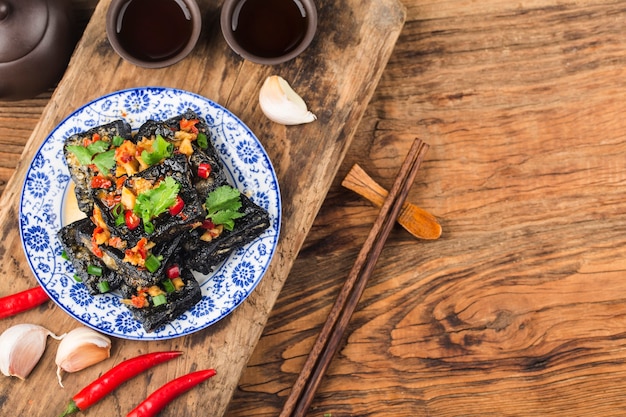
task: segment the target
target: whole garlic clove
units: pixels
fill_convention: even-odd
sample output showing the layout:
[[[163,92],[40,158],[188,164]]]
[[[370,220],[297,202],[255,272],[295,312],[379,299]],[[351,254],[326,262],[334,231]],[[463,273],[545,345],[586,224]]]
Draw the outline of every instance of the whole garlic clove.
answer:
[[[57,375],[59,383],[63,388],[61,371],[65,371],[70,373],[79,371],[104,360],[110,357],[111,342],[109,338],[92,329],[85,327],[79,327],[69,331],[62,340],[58,347],[55,362],[57,366]]]
[[[279,76],[275,75],[267,78],[261,88],[259,95],[259,104],[264,114],[271,120],[277,123],[285,125],[295,125],[309,123],[317,119],[315,115],[308,110],[305,102],[292,88],[286,80]]]
[[[51,336],[57,340],[61,338],[42,326],[31,324],[19,324],[8,328],[0,336],[0,371],[7,376],[15,376],[22,380],[26,379],[42,357],[46,347],[47,337]]]

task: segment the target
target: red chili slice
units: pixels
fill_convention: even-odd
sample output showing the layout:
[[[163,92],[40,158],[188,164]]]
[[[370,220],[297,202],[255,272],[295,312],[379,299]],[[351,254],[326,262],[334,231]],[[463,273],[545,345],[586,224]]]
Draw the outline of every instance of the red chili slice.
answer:
[[[215,226],[213,222],[209,219],[207,219],[203,221],[201,227],[206,230],[211,230],[215,228]]]
[[[147,238],[144,237],[139,240],[135,247],[136,251],[141,257],[141,258],[145,260],[148,256],[148,251],[146,247],[147,243],[148,243]]]
[[[168,209],[170,214],[173,216],[175,216],[180,213],[183,209],[185,204],[183,199],[179,196],[177,196],[176,202]]]
[[[102,227],[98,226],[97,226],[92,233],[91,240],[91,250],[94,255],[101,258],[103,256],[103,252],[102,251],[97,243],[96,238],[97,234],[102,233],[104,229]]]
[[[188,120],[183,118],[180,122],[180,127],[182,131],[194,133],[198,133],[198,129],[195,125],[200,121],[197,119],[192,119]]]
[[[128,229],[133,230],[137,228],[140,224],[140,218],[131,210],[126,210],[125,213],[125,222]]]
[[[178,265],[176,264],[172,264],[174,265],[169,266],[166,271],[166,276],[170,279],[178,278],[180,275],[180,269]]]
[[[206,179],[208,178],[211,172],[212,168],[210,164],[206,163],[201,163],[198,167],[197,173],[199,177]]]
[[[100,175],[99,175],[92,177],[91,184],[91,188],[96,188],[96,189],[100,188],[107,189],[111,187],[112,183],[110,180]]]

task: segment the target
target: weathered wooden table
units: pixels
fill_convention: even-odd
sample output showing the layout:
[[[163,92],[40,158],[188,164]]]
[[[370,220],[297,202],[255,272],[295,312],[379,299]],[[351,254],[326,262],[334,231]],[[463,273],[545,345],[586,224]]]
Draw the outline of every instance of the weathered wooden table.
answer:
[[[49,132],[76,108],[102,95],[128,87],[145,86],[175,87],[207,97],[232,111],[256,134],[273,163],[281,190],[282,208],[281,236],[273,259],[263,279],[246,301],[231,314],[211,327],[185,337],[151,342],[115,339],[110,359],[96,367],[64,378],[65,390],[55,384],[54,346],[47,350],[41,364],[24,383],[2,378],[2,407],[19,415],[40,415],[60,413],[73,393],[116,363],[141,353],[166,349],[183,350],[183,357],[131,381],[90,411],[98,415],[124,415],[149,393],[167,381],[196,369],[216,368],[217,376],[167,411],[168,415],[188,416],[198,414],[216,416],[224,413],[249,358],[260,336],[267,318],[338,169],[395,44],[405,19],[405,8],[396,0],[379,1],[366,4],[350,1],[341,4],[331,1],[318,1],[320,24],[316,38],[306,52],[288,64],[271,67],[246,62],[232,53],[222,38],[218,22],[219,4],[213,1],[198,1],[204,17],[201,39],[191,55],[176,65],[160,70],[143,69],[122,61],[108,44],[104,28],[105,16],[110,1],[102,0],[97,5],[62,79],[47,104],[24,149],[14,174],[3,190],[0,214],[0,271],[7,279],[0,281],[0,294],[8,294],[36,284],[23,254],[18,229],[17,208],[26,171],[35,153]],[[287,127],[270,122],[262,113],[258,104],[259,90],[266,76],[279,74],[304,96],[319,120],[303,126]],[[40,308],[2,322],[0,331],[17,322],[33,322],[61,334],[77,326],[77,322],[51,302]]]
[[[311,409],[310,416],[622,416],[626,407],[626,289],[624,251],[626,247],[626,162],[626,120],[622,114],[626,99],[626,3],[618,1],[533,1],[520,3],[498,0],[476,2],[403,0],[408,16],[397,44],[344,159],[281,292],[227,411],[228,416],[276,416],[376,215],[376,209],[340,186],[341,179],[356,161],[383,185],[390,187],[400,162],[416,135],[432,145],[409,198],[438,216],[445,231],[438,241],[418,242],[399,227],[392,233],[348,332],[346,344],[332,364]],[[14,172],[14,163],[49,98],[45,96],[34,101],[0,104],[0,133],[3,180]],[[38,397],[22,395],[17,402],[5,395],[1,411],[26,410]],[[121,395],[110,398],[100,410],[117,416],[128,405]],[[3,381],[3,393],[34,392],[31,382]],[[183,415],[184,400],[172,404],[165,415]],[[207,336],[200,336],[182,347],[209,342]],[[141,394],[158,383],[142,379]],[[54,388],[45,400],[64,394]],[[50,305],[38,314],[55,311]],[[198,401],[193,391],[188,398]]]

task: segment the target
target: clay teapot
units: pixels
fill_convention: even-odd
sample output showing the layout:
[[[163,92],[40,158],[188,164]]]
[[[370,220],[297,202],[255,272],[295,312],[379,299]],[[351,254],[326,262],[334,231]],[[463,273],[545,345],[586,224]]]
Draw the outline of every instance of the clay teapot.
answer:
[[[31,98],[53,86],[61,77],[65,71],[76,42],[76,35],[69,3],[65,0],[0,0],[0,100],[17,100]]]

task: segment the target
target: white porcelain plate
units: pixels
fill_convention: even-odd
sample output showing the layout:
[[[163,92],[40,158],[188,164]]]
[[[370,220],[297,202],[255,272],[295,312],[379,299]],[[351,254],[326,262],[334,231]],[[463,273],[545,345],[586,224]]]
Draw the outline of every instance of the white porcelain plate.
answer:
[[[19,211],[19,229],[26,256],[34,275],[51,298],[64,310],[78,321],[108,335],[127,339],[148,340],[168,339],[188,334],[207,327],[228,315],[247,298],[262,278],[269,265],[275,251],[280,231],[281,204],[279,186],[271,163],[259,140],[240,120],[223,107],[203,97],[182,90],[156,87],[146,87],[118,91],[95,100],[78,109],[58,125],[45,140],[32,161],[24,182]],[[61,257],[62,249],[56,233],[70,220],[66,215],[73,187],[62,151],[64,140],[72,135],[123,117],[136,129],[148,119],[164,120],[182,113],[189,108],[205,119],[210,128],[214,143],[233,185],[250,196],[252,200],[270,213],[271,225],[259,238],[235,252],[209,275],[195,274],[202,288],[202,300],[178,319],[148,334],[120,301],[120,295],[114,292],[96,296],[90,295],[82,283],[75,282],[72,264]]]

